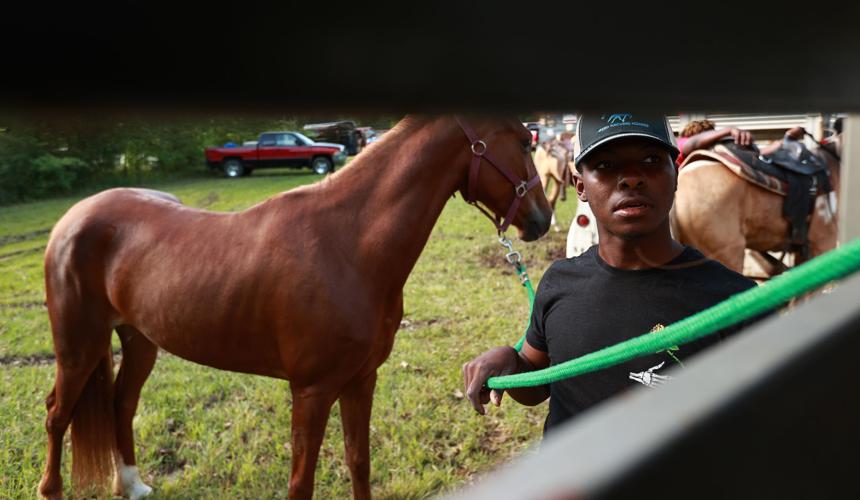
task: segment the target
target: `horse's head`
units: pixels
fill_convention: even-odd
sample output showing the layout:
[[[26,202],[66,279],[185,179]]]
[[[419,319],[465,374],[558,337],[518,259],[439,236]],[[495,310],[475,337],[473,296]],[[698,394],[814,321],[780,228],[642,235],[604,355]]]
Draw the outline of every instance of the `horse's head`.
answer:
[[[535,240],[548,231],[552,214],[551,208],[542,188],[531,155],[531,134],[520,122],[513,119],[468,117],[455,119],[463,139],[464,157],[468,163],[464,180],[460,191],[466,201],[475,205],[493,220],[500,232],[511,224],[519,230],[519,237],[525,241]],[[488,208],[481,208],[479,202]]]

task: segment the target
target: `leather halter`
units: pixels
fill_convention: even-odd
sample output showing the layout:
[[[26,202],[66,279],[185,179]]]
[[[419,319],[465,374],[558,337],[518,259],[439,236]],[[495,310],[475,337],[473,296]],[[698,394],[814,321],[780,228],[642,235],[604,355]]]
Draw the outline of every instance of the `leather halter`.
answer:
[[[493,222],[499,233],[503,233],[509,226],[522,200],[529,190],[540,184],[540,177],[536,171],[527,182],[491,155],[485,141],[481,140],[473,128],[459,118],[455,119],[469,140],[472,153],[472,158],[468,178],[466,201],[475,206]],[[477,182],[479,169],[482,159],[486,160],[513,184],[515,196],[508,211],[503,219],[480,206],[477,201]],[[529,172],[527,159],[525,163],[527,176]]]

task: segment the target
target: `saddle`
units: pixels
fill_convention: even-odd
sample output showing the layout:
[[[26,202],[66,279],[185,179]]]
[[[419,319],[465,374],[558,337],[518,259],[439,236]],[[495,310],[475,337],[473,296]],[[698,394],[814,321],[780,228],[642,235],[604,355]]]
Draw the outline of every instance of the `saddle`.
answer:
[[[756,146],[740,146],[731,141],[725,141],[715,145],[711,151],[705,150],[695,151],[686,159],[681,167],[692,161],[706,159],[718,161],[746,180],[784,197],[783,215],[789,223],[789,251],[798,252],[803,260],[809,257],[808,225],[810,216],[814,208],[815,198],[820,194],[826,194],[832,191],[828,168],[825,162],[807,149],[800,141],[784,141],[779,149],[767,157],[761,155]]]

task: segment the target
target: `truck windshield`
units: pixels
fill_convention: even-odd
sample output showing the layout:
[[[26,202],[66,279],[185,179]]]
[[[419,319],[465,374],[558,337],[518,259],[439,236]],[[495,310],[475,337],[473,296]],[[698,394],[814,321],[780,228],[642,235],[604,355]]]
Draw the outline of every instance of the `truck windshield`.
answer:
[[[314,141],[302,134],[294,131],[294,135],[298,137],[305,145],[310,145],[314,144]]]

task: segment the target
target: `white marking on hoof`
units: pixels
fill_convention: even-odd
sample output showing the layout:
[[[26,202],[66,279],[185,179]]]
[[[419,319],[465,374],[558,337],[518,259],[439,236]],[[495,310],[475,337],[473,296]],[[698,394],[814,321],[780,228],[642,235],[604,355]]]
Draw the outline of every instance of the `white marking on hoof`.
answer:
[[[150,486],[144,484],[140,478],[139,471],[137,466],[125,466],[120,458],[117,464],[116,474],[114,480],[114,492],[126,496],[131,500],[136,500],[147,496],[151,494],[153,490]]]

